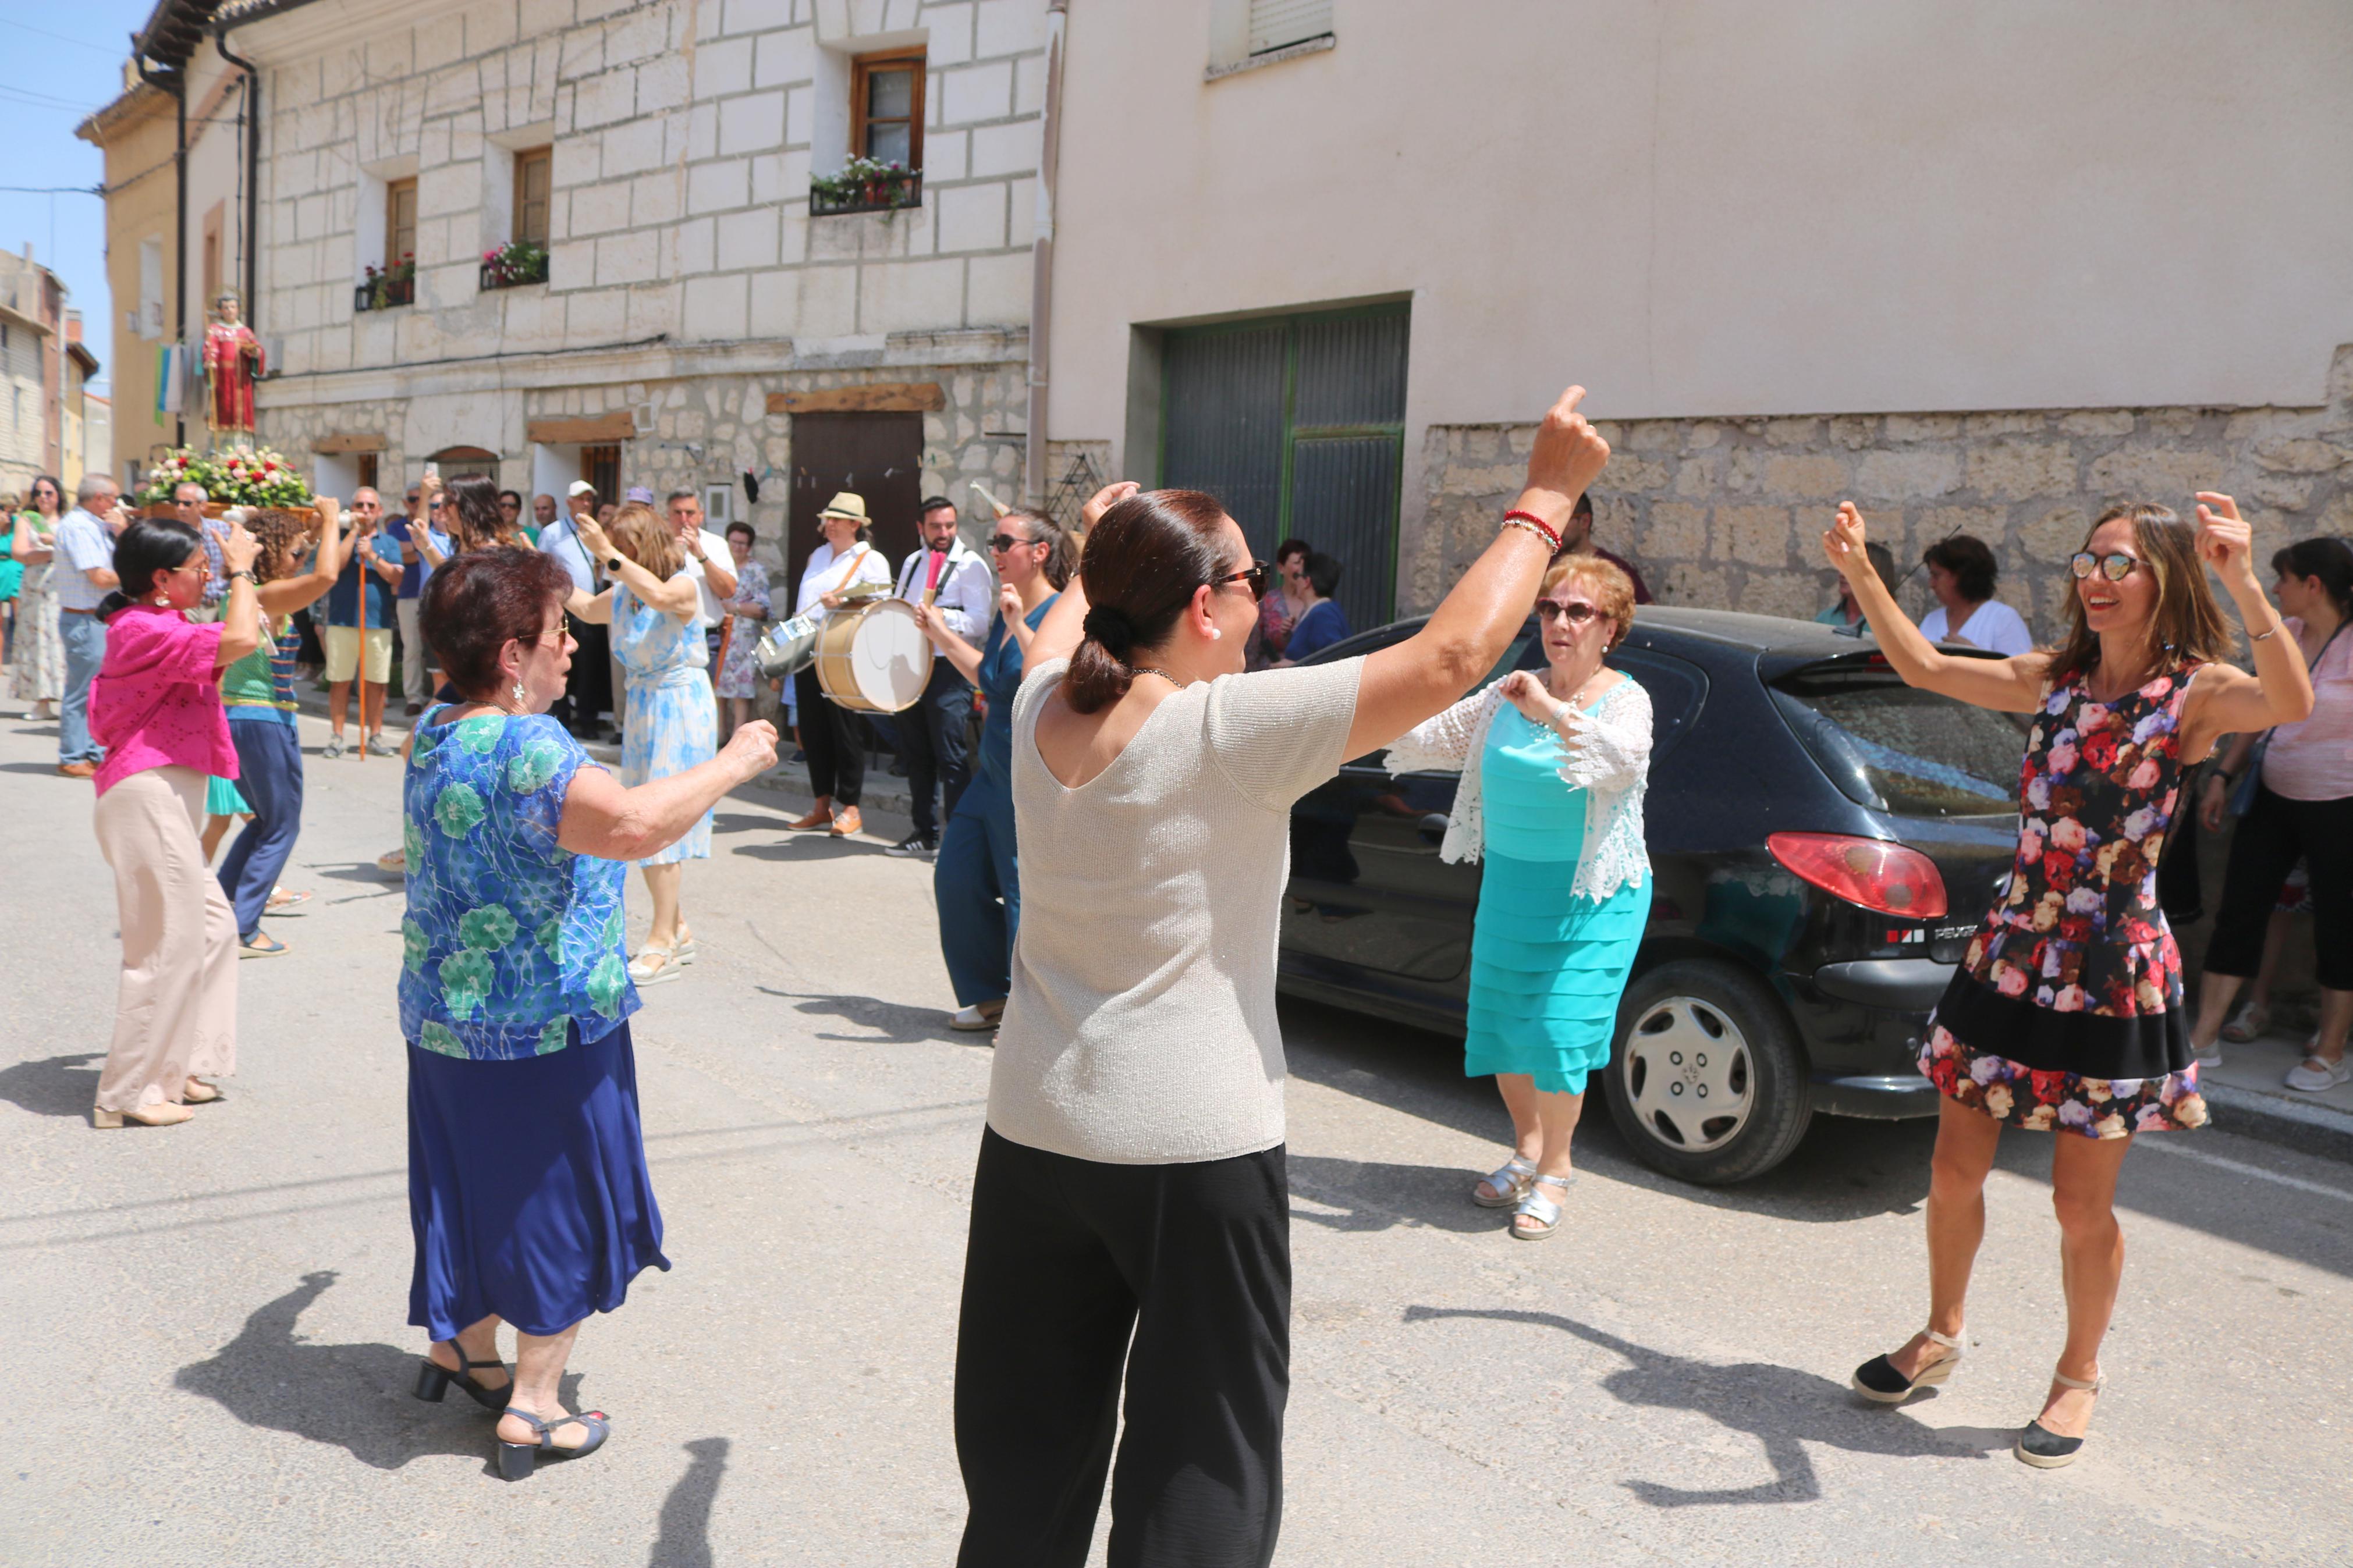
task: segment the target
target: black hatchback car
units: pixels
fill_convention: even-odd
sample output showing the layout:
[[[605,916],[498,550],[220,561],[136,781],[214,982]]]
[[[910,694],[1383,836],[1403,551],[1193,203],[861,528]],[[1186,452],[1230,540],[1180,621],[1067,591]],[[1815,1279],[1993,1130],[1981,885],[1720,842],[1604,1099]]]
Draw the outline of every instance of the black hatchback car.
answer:
[[[1609,662],[1645,686],[1654,706],[1654,747],[1644,812],[1655,886],[1648,926],[1622,1003],[1605,1089],[1614,1121],[1649,1165],[1696,1184],[1735,1183],[1769,1169],[1791,1153],[1816,1112],[1883,1119],[1934,1115],[1936,1092],[1913,1066],[1926,1020],[2013,863],[2024,721],[1905,687],[1873,644],[1809,623],[1735,613],[1648,606]],[[1355,759],[1293,808],[1292,877],[1281,938],[1280,983],[1297,994],[1458,1034],[1463,1029],[1479,868],[1439,859],[1457,780],[1453,773],[1388,773],[1378,752]],[[1414,633],[1415,619],[1365,632],[1315,656],[1315,663],[1368,653]],[[1543,664],[1533,621],[1493,673]]]

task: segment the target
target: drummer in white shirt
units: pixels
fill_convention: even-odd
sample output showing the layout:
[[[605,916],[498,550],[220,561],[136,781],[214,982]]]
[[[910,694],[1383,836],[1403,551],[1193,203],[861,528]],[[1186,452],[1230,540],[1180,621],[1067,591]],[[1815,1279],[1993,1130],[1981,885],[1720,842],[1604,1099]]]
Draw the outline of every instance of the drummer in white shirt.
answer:
[[[2031,632],[2016,610],[1994,598],[2000,568],[1990,546],[1976,536],[1956,533],[1928,547],[1923,556],[1928,569],[1930,587],[1939,605],[1919,622],[1921,631],[1931,642],[1957,644],[1989,650],[2009,658],[2025,654],[2034,647]]]
[[[915,705],[896,717],[900,757],[905,766],[911,793],[912,833],[886,853],[902,857],[936,855],[940,820],[952,815],[969,778],[967,729],[974,690],[944,652],[934,650],[928,683]],[[990,565],[959,536],[957,510],[951,500],[934,496],[922,501],[920,531],[924,547],[910,554],[899,573],[894,596],[914,604],[934,604],[947,627],[975,647],[984,642],[995,608],[995,585]]]
[[[824,696],[814,666],[795,676],[798,742],[805,752],[815,800],[809,814],[789,825],[797,831],[827,826],[834,837],[846,837],[861,831],[860,802],[865,765],[864,728],[857,714],[838,707]],[[812,552],[800,579],[795,612],[821,623],[846,601],[845,591],[863,583],[888,588],[892,580],[888,563],[872,548],[866,503],[860,494],[838,492],[818,518],[825,541]]]

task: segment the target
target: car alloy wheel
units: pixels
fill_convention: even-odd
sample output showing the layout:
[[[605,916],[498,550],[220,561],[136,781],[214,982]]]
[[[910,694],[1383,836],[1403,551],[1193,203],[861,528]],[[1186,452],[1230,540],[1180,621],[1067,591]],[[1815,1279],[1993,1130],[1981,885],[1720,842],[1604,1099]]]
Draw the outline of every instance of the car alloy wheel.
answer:
[[[1635,973],[1621,1000],[1618,1037],[1605,1083],[1611,1119],[1643,1163],[1679,1179],[1713,1186],[1745,1180],[1774,1168],[1798,1146],[1812,1117],[1809,1069],[1802,1042],[1778,997],[1756,972],[1732,960],[1710,955],[1671,959]]]
[[[1620,1067],[1633,1113],[1648,1132],[1682,1152],[1699,1154],[1722,1148],[1738,1135],[1755,1104],[1754,1070],[1747,1042],[1736,1023],[1721,1009],[1700,998],[1678,994],[1659,999],[1644,1011],[1626,1038]]]

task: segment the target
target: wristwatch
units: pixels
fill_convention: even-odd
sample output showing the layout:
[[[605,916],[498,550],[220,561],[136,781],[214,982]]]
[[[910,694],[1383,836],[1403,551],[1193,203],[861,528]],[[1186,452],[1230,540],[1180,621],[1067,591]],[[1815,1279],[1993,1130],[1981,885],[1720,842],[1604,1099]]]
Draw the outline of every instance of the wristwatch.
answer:
[[[617,574],[622,567],[623,562],[621,557],[617,555],[608,559],[605,563],[606,570],[610,574]]]

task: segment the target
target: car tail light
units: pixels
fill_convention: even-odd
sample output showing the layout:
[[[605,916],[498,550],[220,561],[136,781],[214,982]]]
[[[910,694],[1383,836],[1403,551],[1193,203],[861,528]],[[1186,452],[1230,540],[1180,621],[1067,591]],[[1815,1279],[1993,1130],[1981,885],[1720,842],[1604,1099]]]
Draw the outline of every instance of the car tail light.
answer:
[[[1888,841],[1844,835],[1781,832],[1770,835],[1767,844],[1775,859],[1792,874],[1836,897],[1867,909],[1909,920],[1935,920],[1947,913],[1947,891],[1935,862],[1919,851]]]

